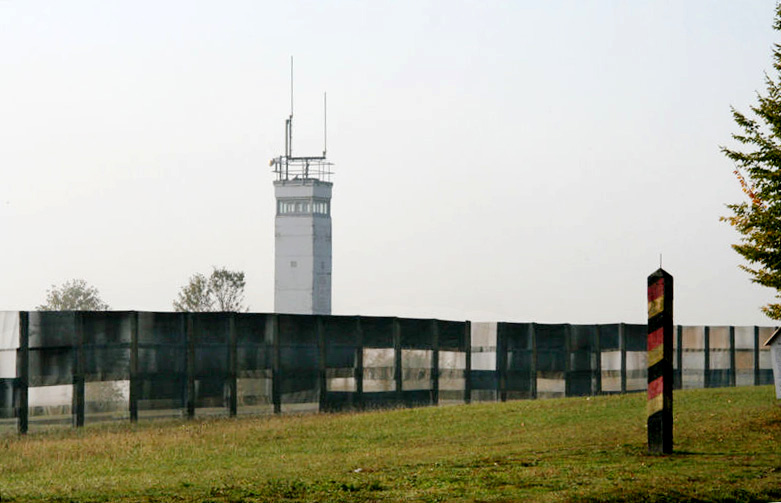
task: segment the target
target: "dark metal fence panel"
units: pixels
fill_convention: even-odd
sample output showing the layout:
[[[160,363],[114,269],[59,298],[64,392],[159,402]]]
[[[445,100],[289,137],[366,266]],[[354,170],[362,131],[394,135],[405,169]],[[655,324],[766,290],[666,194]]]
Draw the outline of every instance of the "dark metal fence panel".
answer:
[[[0,378],[0,432],[15,428],[15,402],[14,397],[17,383],[15,378]]]
[[[734,328],[735,350],[735,384],[738,386],[754,386],[754,326],[739,326]]]
[[[503,347],[506,353],[505,357],[499,359],[504,366],[499,372],[502,380],[502,391],[504,399],[526,399],[535,397],[536,382],[537,378],[535,355],[534,351],[535,325],[528,323],[498,323],[497,330],[503,342]]]
[[[604,393],[614,393],[621,392],[622,373],[621,342],[621,338],[619,332],[620,324],[604,324],[599,326],[600,348],[601,390]]]
[[[682,328],[679,324],[674,326],[673,345],[673,367],[674,389],[681,389],[682,385]]]
[[[273,412],[273,401],[272,390],[274,343],[273,334],[268,329],[273,315],[249,313],[234,314],[236,339],[237,407],[238,414],[267,414]]]
[[[583,396],[598,394],[598,386],[597,361],[599,356],[598,335],[597,325],[571,325],[570,330],[569,353],[569,368],[567,376],[567,396]]]
[[[771,348],[763,344],[767,341],[775,330],[773,327],[760,327],[758,331],[758,373],[757,385],[764,385],[773,384],[774,382],[771,359]]]
[[[192,319],[192,347],[194,391],[194,405],[196,415],[225,415],[229,413],[229,403],[232,373],[230,368],[231,354],[230,337],[232,316],[228,313],[194,313],[190,315]]]
[[[647,389],[647,342],[648,336],[646,324],[623,324],[623,331],[625,342],[625,354],[624,358],[625,366],[625,391],[641,391]]]
[[[398,319],[401,360],[401,386],[403,403],[407,406],[413,406],[430,405],[435,403],[435,394],[433,372],[438,365],[438,339],[435,335],[436,327],[435,320],[413,319]]]
[[[17,358],[16,367],[17,375],[15,399],[15,409],[18,415],[18,432],[21,434],[26,434],[29,426],[29,313],[25,312],[19,312],[19,347],[17,353]]]
[[[153,417],[179,416],[184,415],[188,392],[187,370],[188,366],[188,351],[186,334],[187,328],[187,315],[183,313],[165,313],[139,312],[138,317],[138,371],[137,380],[139,418]]]
[[[705,387],[706,353],[705,348],[705,326],[684,326],[681,328],[682,370],[682,388],[700,388]]]
[[[74,403],[74,380],[76,368],[76,354],[74,350],[76,341],[75,312],[31,312],[29,316],[28,335],[28,408],[28,424],[31,429],[57,424],[69,424],[73,421]]]
[[[363,334],[364,347],[369,348],[393,348],[393,322],[394,318],[388,317],[360,317]]]
[[[396,341],[397,335],[394,328],[395,319],[387,317],[360,317],[361,331],[363,339],[363,398],[365,407],[371,408],[380,407],[392,407],[400,405],[401,401],[397,388],[397,365],[400,369],[399,354],[401,350],[400,341]],[[397,348],[395,342],[399,342]]]
[[[536,363],[537,377],[537,397],[541,398],[552,397],[565,397],[568,365],[568,341],[570,329],[570,324],[535,324],[536,344],[536,351],[537,359]]]
[[[438,359],[438,369],[437,390],[439,403],[464,403],[467,391],[467,353],[469,345],[467,327],[467,323],[461,322],[436,320],[437,327]]]
[[[30,387],[58,385],[72,385],[74,369],[75,312],[31,312],[29,320],[29,365]]]
[[[133,324],[135,313],[125,312],[80,312],[84,381],[85,421],[129,419],[130,368]]]
[[[466,328],[466,322],[459,321],[437,320],[439,335],[439,349],[443,351],[467,352],[468,348],[468,344]]]
[[[19,328],[20,314],[15,311],[0,311],[0,432],[15,430],[17,426],[15,416],[15,408],[16,404],[15,393],[18,388],[17,373],[17,353],[20,346],[19,341]]]
[[[286,315],[278,315],[279,381],[282,412],[298,412],[318,410],[319,406],[319,385],[318,364],[319,354],[318,341],[315,329],[315,317],[306,315]]]
[[[85,365],[85,377],[87,381],[101,381],[128,380],[131,342],[131,320],[134,313],[122,312],[86,312],[82,314],[83,328],[82,338],[84,347]]]
[[[493,401],[500,398],[498,392],[500,385],[498,376],[502,365],[498,359],[497,340],[498,323],[492,322],[472,322],[470,326],[470,341],[468,354],[470,361],[470,372],[469,377],[471,385],[470,401]]]
[[[398,318],[400,329],[401,345],[402,349],[411,349],[430,350],[434,348],[434,342],[432,334],[432,320],[422,319],[408,319]]]
[[[708,334],[708,375],[706,380],[708,387],[726,387],[731,385],[732,379],[732,365],[731,356],[730,327],[726,326],[715,326],[709,327]]]
[[[324,352],[325,391],[321,409],[328,411],[362,408],[362,394],[359,390],[359,381],[363,374],[360,364],[363,350],[360,334],[360,323],[358,317],[334,316],[324,316],[322,320],[322,340],[325,345]]]

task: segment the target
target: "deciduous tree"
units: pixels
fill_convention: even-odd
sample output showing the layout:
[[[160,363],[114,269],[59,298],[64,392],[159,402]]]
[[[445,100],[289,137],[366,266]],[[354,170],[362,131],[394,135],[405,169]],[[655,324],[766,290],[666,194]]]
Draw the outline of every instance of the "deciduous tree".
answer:
[[[182,312],[205,312],[212,311],[212,307],[214,303],[212,296],[209,290],[209,280],[203,275],[197,272],[180,291],[177,298],[173,303],[175,311]]]
[[[209,289],[215,301],[217,311],[222,311],[239,312],[248,310],[243,305],[244,298],[245,276],[243,272],[234,271],[230,271],[224,268],[218,269],[215,268],[212,273],[209,279]]]
[[[744,114],[732,108],[733,117],[741,132],[731,135],[742,146],[741,150],[722,147],[722,152],[735,163],[735,174],[747,199],[741,202],[727,205],[733,214],[721,218],[733,225],[742,236],[740,243],[732,245],[734,249],[745,258],[748,264],[739,266],[750,274],[752,281],[775,290],[777,299],[781,300],[781,45],[775,43],[773,53],[775,71],[773,75],[766,75],[765,82],[766,91],[764,95],[758,93],[757,104],[750,107],[751,114]],[[773,319],[781,319],[781,302],[775,302],[762,307],[764,313]],[[781,3],[776,7],[775,30],[781,32]]]
[[[230,271],[225,268],[214,268],[211,274],[207,279],[203,274],[197,273],[191,277],[188,283],[180,291],[177,298],[173,303],[174,309],[179,312],[208,312],[213,311],[240,312],[248,310],[243,304],[244,300],[245,276],[243,272],[235,271]]]
[[[109,305],[103,302],[97,289],[82,279],[75,279],[64,282],[60,287],[54,285],[47,291],[46,302],[35,308],[40,311],[60,311],[73,310],[96,311],[109,310]]]

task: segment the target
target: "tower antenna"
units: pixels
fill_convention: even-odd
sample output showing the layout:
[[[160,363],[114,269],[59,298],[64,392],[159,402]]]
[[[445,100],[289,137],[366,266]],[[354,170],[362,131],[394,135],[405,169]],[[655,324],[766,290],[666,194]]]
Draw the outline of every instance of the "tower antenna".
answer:
[[[292,120],[293,114],[293,56],[291,56],[290,59],[290,117]]]
[[[294,102],[293,99],[294,95],[293,90],[293,57],[291,54],[290,61],[290,113],[289,117],[286,122],[286,157],[292,157],[292,133],[293,107]]]
[[[285,181],[301,179],[308,180],[317,180],[325,182],[330,182],[332,164],[326,159],[327,147],[327,93],[323,93],[324,120],[323,133],[323,150],[320,156],[294,156],[292,146],[294,107],[294,65],[293,56],[290,56],[290,114],[285,120],[285,154],[272,159],[270,163],[278,181]]]
[[[324,92],[324,98],[323,102],[324,106],[324,142],[323,157],[326,158],[327,146],[327,94],[328,93]]]

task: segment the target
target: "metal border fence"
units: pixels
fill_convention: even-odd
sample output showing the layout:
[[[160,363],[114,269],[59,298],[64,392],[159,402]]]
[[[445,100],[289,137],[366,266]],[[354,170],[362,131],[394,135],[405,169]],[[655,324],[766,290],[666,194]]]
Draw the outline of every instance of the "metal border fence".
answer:
[[[624,323],[592,325],[518,323],[486,323],[386,317],[295,315],[251,313],[92,312],[30,312],[0,312],[0,430],[26,432],[31,429],[113,420],[137,421],[141,419],[354,410],[634,392],[646,389],[646,326]],[[769,350],[761,346],[774,327],[677,326],[674,351],[675,387],[684,388],[759,385],[773,383]]]

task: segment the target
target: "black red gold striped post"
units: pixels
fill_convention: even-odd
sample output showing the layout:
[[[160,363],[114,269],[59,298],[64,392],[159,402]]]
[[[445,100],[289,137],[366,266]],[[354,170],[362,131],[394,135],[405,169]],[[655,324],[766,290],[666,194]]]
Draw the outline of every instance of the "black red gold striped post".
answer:
[[[673,450],[673,348],[673,277],[661,268],[649,276],[647,293],[648,305],[648,388],[647,417],[648,449],[650,454],[670,454]]]

